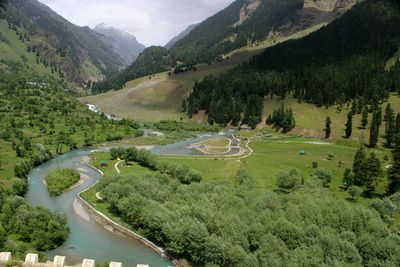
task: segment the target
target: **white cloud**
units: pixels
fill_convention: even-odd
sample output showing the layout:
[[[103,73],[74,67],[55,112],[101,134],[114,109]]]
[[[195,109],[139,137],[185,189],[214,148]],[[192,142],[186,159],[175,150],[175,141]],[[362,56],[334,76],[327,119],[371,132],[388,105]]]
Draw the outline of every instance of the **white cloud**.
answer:
[[[172,38],[185,29],[188,25],[199,22],[219,11],[235,0],[39,0],[70,21],[78,25],[93,27],[101,23],[105,23],[126,31],[136,36],[140,42],[146,45],[164,45]]]

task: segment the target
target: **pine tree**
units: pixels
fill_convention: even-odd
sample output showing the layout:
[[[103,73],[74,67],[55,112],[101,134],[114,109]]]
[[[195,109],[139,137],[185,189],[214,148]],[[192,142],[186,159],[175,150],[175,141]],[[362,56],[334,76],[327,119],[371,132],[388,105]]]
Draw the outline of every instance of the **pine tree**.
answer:
[[[370,134],[370,140],[369,144],[371,148],[375,148],[377,145],[379,137],[379,121],[382,120],[378,118],[380,117],[379,111],[375,111],[373,114],[371,125]]]
[[[344,173],[343,178],[343,187],[346,191],[347,189],[347,188],[353,185],[354,181],[354,179],[353,174],[351,169],[347,168]]]
[[[357,186],[362,186],[364,183],[364,179],[366,175],[366,167],[367,161],[365,153],[365,149],[363,145],[356,153],[354,159],[353,164],[354,184]]]
[[[394,131],[395,139],[397,135],[400,135],[400,113],[398,113],[396,117],[395,125],[395,129]]]
[[[349,112],[347,117],[347,121],[345,125],[346,126],[345,131],[345,136],[346,138],[350,138],[352,134],[352,122],[353,116],[352,112]]]
[[[400,136],[396,134],[394,149],[392,150],[392,154],[393,162],[391,167],[388,172],[388,177],[389,181],[388,192],[389,194],[393,194],[400,190]]]
[[[329,116],[326,118],[325,131],[325,138],[328,139],[330,137],[331,133],[331,118]]]
[[[386,108],[385,113],[385,120],[386,122],[385,127],[386,147],[391,148],[393,144],[395,135],[396,127],[396,125],[394,113],[393,109],[391,107],[390,103],[389,103]]]
[[[368,124],[368,115],[369,115],[368,111],[368,107],[366,105],[362,111],[362,117],[361,122],[362,128],[364,128],[365,129]]]
[[[371,153],[370,157],[367,160],[367,165],[366,163],[367,171],[366,175],[367,174],[364,179],[364,183],[365,189],[364,193],[368,196],[372,196],[371,195],[375,190],[377,184],[382,173],[381,164],[380,160],[376,157],[375,153]]]

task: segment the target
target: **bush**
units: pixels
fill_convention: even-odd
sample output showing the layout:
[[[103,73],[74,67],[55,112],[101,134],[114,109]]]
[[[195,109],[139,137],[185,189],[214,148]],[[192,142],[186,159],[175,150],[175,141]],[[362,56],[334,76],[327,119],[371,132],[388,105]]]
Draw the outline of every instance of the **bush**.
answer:
[[[312,161],[312,167],[313,169],[317,169],[318,167],[318,162],[314,161],[313,163]]]
[[[362,188],[361,188],[357,186],[353,186],[349,187],[348,191],[350,196],[353,201],[356,201],[360,195],[361,195],[363,191]]]
[[[282,190],[293,190],[299,186],[302,180],[297,170],[291,170],[288,172],[281,172],[277,174],[276,183],[278,187]]]
[[[332,177],[331,173],[321,168],[317,169],[314,174],[316,175],[315,176],[321,180],[324,187],[329,187],[329,185],[332,179]]]
[[[45,178],[48,190],[51,196],[57,196],[64,192],[65,190],[69,188],[80,180],[80,174],[78,171],[71,169],[58,168],[47,175]]]

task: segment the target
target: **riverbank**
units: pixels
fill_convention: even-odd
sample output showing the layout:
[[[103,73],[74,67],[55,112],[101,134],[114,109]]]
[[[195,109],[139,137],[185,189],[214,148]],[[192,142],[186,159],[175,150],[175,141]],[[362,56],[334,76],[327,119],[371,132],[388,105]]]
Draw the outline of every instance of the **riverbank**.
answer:
[[[107,230],[111,230],[115,234],[119,234],[127,237],[132,238],[140,242],[147,247],[151,249],[166,259],[171,260],[175,267],[184,267],[180,265],[178,260],[174,259],[166,252],[164,248],[158,246],[149,240],[142,236],[127,228],[116,222],[112,219],[97,209],[82,197],[82,193],[83,194],[93,188],[97,185],[98,181],[89,187],[79,193],[76,199],[80,205],[91,213],[94,217],[97,222],[104,226]],[[88,163],[86,165],[96,171],[102,176],[105,174],[102,171],[93,166]],[[82,212],[78,205],[74,205],[74,208],[78,214]]]

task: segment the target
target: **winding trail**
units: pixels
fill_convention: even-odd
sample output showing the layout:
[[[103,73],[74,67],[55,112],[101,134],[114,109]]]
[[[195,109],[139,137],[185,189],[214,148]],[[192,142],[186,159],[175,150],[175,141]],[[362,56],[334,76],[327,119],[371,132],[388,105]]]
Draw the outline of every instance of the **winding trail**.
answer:
[[[125,160],[121,160],[117,162],[114,166],[114,167],[118,174],[120,174],[121,173],[119,168],[118,167],[119,164]]]

